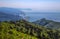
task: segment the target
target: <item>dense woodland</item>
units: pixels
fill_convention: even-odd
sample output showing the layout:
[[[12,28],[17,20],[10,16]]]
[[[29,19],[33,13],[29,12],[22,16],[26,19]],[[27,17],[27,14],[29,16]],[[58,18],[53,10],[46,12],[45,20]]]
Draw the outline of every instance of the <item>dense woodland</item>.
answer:
[[[30,22],[24,20],[20,20],[18,21],[14,21],[16,22],[10,21],[6,21],[0,22],[0,39],[60,39],[60,31],[47,28],[44,27]]]

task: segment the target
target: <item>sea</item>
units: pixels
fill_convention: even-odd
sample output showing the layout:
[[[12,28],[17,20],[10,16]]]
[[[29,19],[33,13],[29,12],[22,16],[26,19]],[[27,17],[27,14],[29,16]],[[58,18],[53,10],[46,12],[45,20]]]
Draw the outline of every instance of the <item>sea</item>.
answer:
[[[26,16],[27,16],[29,21],[34,21],[39,20],[43,18],[48,19],[46,20],[51,20],[55,21],[60,22],[60,12],[25,12]]]

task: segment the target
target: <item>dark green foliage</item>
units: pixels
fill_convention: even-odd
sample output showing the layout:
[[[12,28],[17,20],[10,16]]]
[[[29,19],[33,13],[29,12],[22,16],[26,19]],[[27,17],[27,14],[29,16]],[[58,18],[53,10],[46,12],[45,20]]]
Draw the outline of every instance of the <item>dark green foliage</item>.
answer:
[[[11,31],[7,32],[10,34],[13,34],[13,32]]]
[[[4,37],[9,39],[60,39],[60,31],[57,30],[47,29],[48,28],[42,27],[42,26],[28,22],[24,20],[20,20],[20,21],[12,22],[11,20],[10,22],[0,22],[0,39],[1,37]],[[23,35],[20,36],[21,33],[25,33]],[[26,33],[28,36],[25,36]],[[28,37],[30,37],[28,38]],[[32,37],[34,37],[32,38]],[[20,33],[20,34],[19,33]],[[30,35],[30,36],[29,36]],[[6,37],[7,36],[7,37]],[[22,36],[23,36],[23,37]],[[24,36],[25,36],[25,37]],[[3,39],[4,39],[4,38]]]

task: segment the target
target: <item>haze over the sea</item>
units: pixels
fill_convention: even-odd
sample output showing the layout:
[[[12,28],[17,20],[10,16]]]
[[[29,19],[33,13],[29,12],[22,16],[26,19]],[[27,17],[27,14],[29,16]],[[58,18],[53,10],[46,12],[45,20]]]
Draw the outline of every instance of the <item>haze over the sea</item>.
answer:
[[[46,18],[51,20],[59,21],[60,22],[60,0],[0,0],[0,7],[10,7],[10,8],[16,8],[21,10],[22,9],[25,9],[21,11],[25,12],[28,16],[30,16],[32,19],[31,20],[34,20],[34,19]],[[38,11],[39,13],[37,13]],[[41,13],[41,12],[43,12]],[[27,10],[26,9],[27,9]],[[28,12],[28,13],[27,13]],[[34,12],[35,12],[35,13]],[[34,14],[33,13],[34,13]]]
[[[36,13],[32,12],[26,13],[27,16],[29,16],[29,20],[32,21],[40,20],[40,19],[44,18],[48,20],[52,20],[58,22],[60,22],[60,13],[50,12],[34,12]]]

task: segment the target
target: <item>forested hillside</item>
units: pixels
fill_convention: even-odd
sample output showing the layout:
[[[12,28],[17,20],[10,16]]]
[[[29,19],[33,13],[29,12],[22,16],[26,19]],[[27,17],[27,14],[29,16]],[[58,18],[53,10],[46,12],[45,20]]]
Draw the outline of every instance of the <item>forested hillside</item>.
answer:
[[[56,30],[54,30],[47,28],[49,29],[42,27],[44,26],[42,26],[28,22],[24,20],[20,20],[15,22],[11,21],[6,21],[0,22],[0,39],[60,39],[60,31]]]

